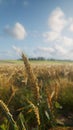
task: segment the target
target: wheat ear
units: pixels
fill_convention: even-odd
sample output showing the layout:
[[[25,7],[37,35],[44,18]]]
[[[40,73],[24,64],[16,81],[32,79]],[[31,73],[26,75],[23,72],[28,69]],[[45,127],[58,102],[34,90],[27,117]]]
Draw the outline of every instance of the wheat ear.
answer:
[[[30,100],[26,99],[26,100],[30,105],[32,109],[31,112],[33,110],[34,113],[36,117],[38,125],[40,125],[40,118],[39,111],[38,107],[33,104]]]
[[[15,121],[14,120],[6,104],[1,100],[0,101],[0,107],[2,110],[2,111],[7,118],[10,123],[13,127],[13,130],[18,130],[18,128]]]
[[[22,53],[22,59],[23,59],[26,71],[27,72],[30,85],[33,92],[35,101],[38,101],[40,97],[39,88],[38,83],[36,77],[33,72],[32,67],[31,67],[29,62],[26,56]]]

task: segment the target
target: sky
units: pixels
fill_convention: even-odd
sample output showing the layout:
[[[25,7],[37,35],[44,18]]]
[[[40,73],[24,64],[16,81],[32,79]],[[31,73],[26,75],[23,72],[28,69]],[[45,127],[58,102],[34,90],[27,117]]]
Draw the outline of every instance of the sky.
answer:
[[[46,58],[63,59],[68,59],[73,60],[73,0],[0,0],[0,59],[17,59],[20,57],[21,53],[22,52],[23,52],[29,57],[42,57]]]

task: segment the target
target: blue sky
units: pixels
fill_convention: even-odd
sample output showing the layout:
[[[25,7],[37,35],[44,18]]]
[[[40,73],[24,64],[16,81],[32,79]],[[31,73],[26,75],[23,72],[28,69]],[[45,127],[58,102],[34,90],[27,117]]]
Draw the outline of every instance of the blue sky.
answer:
[[[46,58],[65,59],[72,59],[73,61],[73,0],[0,0],[0,59],[16,59],[20,57],[21,50],[22,51],[29,57],[37,57],[41,56]]]

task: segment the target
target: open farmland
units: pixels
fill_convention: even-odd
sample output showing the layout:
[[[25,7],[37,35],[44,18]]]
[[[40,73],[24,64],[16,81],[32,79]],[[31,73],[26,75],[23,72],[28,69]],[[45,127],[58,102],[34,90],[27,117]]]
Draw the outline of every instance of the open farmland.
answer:
[[[29,62],[27,58],[22,53],[23,62],[18,61],[18,62],[13,61],[13,62],[7,61],[9,62],[1,62],[0,65],[0,130],[50,130],[48,129],[57,130],[73,130],[73,81],[73,63],[67,63],[69,62],[63,63],[58,62],[60,63],[55,62],[51,63],[52,62]]]

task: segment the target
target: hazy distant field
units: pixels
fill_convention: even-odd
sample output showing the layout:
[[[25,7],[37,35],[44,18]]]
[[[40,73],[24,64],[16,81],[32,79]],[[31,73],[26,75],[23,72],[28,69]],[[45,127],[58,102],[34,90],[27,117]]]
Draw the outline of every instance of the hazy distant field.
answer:
[[[38,61],[34,60],[31,60],[30,63],[36,65],[50,65],[48,64],[53,65],[58,64],[56,65],[60,64],[58,65],[65,64],[73,64],[73,61],[48,61],[44,60],[46,61],[36,60]],[[10,63],[15,64],[23,64],[23,61],[19,60],[0,60],[0,64],[6,64]]]

